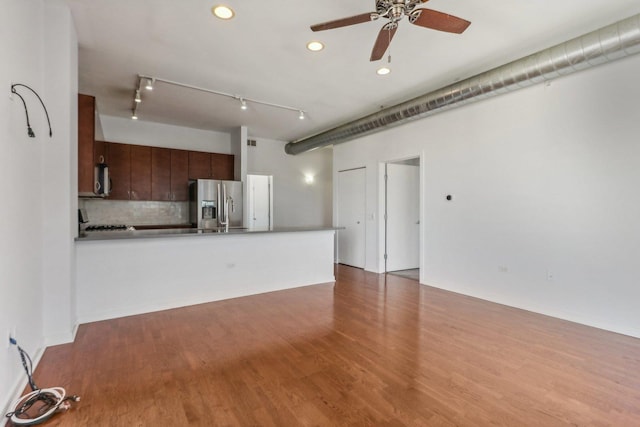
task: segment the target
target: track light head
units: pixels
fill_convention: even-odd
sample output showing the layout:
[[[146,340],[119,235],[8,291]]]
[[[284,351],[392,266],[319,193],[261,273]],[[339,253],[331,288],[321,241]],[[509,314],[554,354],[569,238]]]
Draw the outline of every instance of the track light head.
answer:
[[[137,103],[141,103],[142,102],[139,90],[136,90],[135,95],[134,101]]]
[[[299,112],[299,116],[297,117],[301,120],[304,120],[305,119],[305,115],[304,111],[300,110]]]
[[[247,110],[247,104],[245,100],[243,99],[245,98],[240,98],[241,106],[240,108],[243,110]]]
[[[153,90],[153,86],[155,82],[155,79],[153,78],[147,78],[146,81],[145,89],[150,91]]]
[[[134,110],[133,108],[132,113],[131,119],[133,120],[137,120],[138,118],[137,113],[135,109]]]

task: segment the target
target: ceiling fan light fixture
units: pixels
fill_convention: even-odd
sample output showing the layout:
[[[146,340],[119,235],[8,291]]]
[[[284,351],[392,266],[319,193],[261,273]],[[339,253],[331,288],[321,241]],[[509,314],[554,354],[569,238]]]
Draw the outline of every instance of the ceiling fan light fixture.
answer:
[[[234,11],[229,7],[225,5],[217,5],[213,7],[212,8],[212,13],[218,18],[224,20],[228,20],[232,19],[235,15]]]
[[[385,66],[378,68],[376,72],[378,75],[383,76],[388,75],[391,71],[391,69]]]
[[[307,49],[313,52],[317,52],[323,50],[325,46],[324,45],[322,42],[313,40],[307,43],[306,48],[307,46]]]

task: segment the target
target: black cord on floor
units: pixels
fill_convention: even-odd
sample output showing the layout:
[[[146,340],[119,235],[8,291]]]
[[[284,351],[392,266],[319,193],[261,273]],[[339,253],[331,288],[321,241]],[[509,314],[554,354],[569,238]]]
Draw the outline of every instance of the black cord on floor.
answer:
[[[33,379],[33,364],[31,359],[27,352],[20,347],[15,339],[10,339],[11,344],[16,345],[32,391],[19,399],[13,404],[12,412],[7,413],[6,417],[10,419],[13,424],[18,425],[35,425],[46,421],[56,413],[61,411],[65,411],[70,408],[70,401],[79,401],[81,397],[74,395],[66,397],[66,391],[60,387],[56,387],[44,389],[39,389]],[[33,408],[36,413],[27,413]],[[40,406],[34,407],[38,402]]]

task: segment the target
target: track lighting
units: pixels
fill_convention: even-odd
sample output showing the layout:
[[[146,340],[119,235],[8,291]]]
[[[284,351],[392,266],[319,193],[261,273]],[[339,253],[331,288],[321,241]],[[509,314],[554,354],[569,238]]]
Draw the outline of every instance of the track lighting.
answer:
[[[135,107],[132,111],[132,114],[131,119],[133,120],[137,120],[138,118],[137,113]]]
[[[288,106],[249,98],[242,96],[204,88],[165,79],[144,75],[138,75],[138,85],[135,94],[132,112],[132,119],[136,120],[137,116],[136,111],[141,102],[141,89],[144,83],[145,89],[152,90],[154,83],[158,81],[167,84],[186,88],[199,91],[232,98],[240,101],[240,108],[247,111],[249,103],[260,104],[266,106],[293,111],[297,111],[299,114],[298,118],[301,120],[305,120],[305,112],[301,109],[297,107]]]

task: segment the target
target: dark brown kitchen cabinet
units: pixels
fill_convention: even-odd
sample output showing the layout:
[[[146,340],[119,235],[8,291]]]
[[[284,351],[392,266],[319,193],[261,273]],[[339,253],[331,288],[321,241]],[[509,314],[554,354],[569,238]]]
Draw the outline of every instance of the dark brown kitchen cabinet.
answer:
[[[78,94],[78,193],[94,193],[94,146],[95,124],[95,98],[87,95]]]
[[[109,199],[122,200],[129,200],[131,188],[131,168],[130,145],[126,144],[112,143],[106,143],[107,157],[107,163],[109,166],[109,175],[111,183],[111,191],[109,195]]]
[[[93,148],[93,164],[106,163],[107,156],[106,149],[106,143],[103,141],[94,141]]]
[[[234,156],[226,154],[203,152],[189,151],[189,179],[209,179],[234,180]]]
[[[153,147],[151,154],[151,178],[152,200],[159,201],[171,201],[171,150],[167,148],[163,148]]]
[[[189,151],[188,154],[188,171],[189,179],[211,179],[211,160],[210,153],[205,152]]]
[[[91,163],[92,167],[103,159],[108,165],[111,184],[111,192],[108,199],[115,200],[189,201],[188,183],[190,179],[213,179],[234,180],[234,156],[225,154],[201,152],[100,141],[94,141]]]
[[[151,147],[147,146],[131,145],[130,150],[130,200],[151,200],[152,193],[151,188]]]
[[[211,179],[230,180],[234,180],[234,156],[225,154],[215,153],[210,153],[211,159]]]
[[[153,147],[152,150],[152,160],[151,164],[152,172],[152,200],[159,201],[188,201],[188,151],[182,150]]]
[[[189,201],[188,184],[189,179],[188,170],[188,152],[183,150],[171,150],[171,188],[172,200],[177,201]]]

